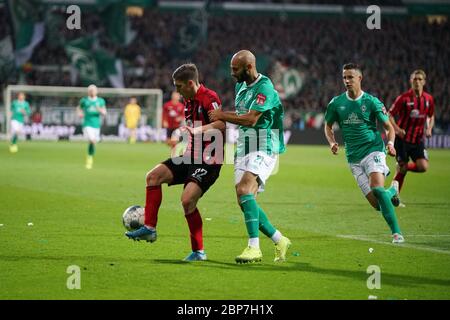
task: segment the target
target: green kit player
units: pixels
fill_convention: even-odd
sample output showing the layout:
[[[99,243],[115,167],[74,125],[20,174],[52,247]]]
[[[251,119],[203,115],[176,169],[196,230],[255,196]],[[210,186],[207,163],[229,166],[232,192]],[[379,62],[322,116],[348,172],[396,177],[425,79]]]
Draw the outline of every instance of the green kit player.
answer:
[[[325,134],[333,154],[337,154],[339,148],[332,129],[333,123],[337,122],[342,131],[347,160],[351,171],[364,195],[374,208],[381,211],[383,216],[391,230],[393,238],[392,243],[403,243],[404,239],[399,228],[393,204],[398,193],[395,187],[384,189],[385,176],[389,175],[389,169],[386,164],[385,146],[380,133],[377,129],[377,120],[381,122],[387,132],[388,142],[386,148],[390,156],[396,156],[396,151],[394,147],[395,131],[389,120],[385,107],[379,99],[361,90],[362,72],[358,65],[350,63],[343,66],[343,81],[347,91],[340,95],[333,98],[327,107],[325,118]]]
[[[263,191],[266,181],[274,170],[277,164],[278,154],[283,153],[285,149],[283,134],[283,121],[284,111],[277,92],[269,78],[257,72],[255,56],[249,51],[241,50],[232,57],[231,64],[231,74],[237,81],[235,92],[235,102],[236,112],[224,112],[218,109],[209,111],[209,116],[211,121],[221,120],[239,125],[239,136],[236,150],[234,171],[236,192],[239,204],[243,212],[249,238],[248,245],[241,254],[235,258],[237,263],[243,263],[261,261],[262,255],[259,245],[259,229],[268,237],[275,243],[275,261],[285,261],[286,253],[291,244],[290,240],[271,224],[262,208],[256,203],[256,194]]]
[[[88,85],[88,96],[84,97],[80,100],[80,104],[77,109],[80,117],[83,117],[83,124],[82,124],[84,136],[88,139],[89,143],[88,148],[88,155],[86,161],[86,168],[91,169],[93,165],[93,157],[95,153],[95,144],[100,141],[101,115],[106,116],[106,111],[105,100],[97,96],[98,91],[96,85]]]
[[[17,146],[18,137],[22,132],[25,121],[25,117],[30,115],[31,112],[29,104],[25,99],[25,93],[20,92],[15,100],[11,103],[11,137],[10,152],[14,153],[18,152],[18,144]]]

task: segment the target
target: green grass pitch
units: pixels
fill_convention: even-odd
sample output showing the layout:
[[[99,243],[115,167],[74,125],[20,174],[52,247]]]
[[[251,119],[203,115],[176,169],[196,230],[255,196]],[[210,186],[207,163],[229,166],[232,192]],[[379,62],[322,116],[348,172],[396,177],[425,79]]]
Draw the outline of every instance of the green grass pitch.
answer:
[[[190,251],[188,231],[180,202],[181,186],[163,187],[163,200],[159,215],[158,240],[154,243],[134,242],[125,238],[121,218],[124,209],[133,204],[143,205],[145,197],[145,173],[169,155],[169,149],[163,144],[140,144],[102,143],[98,145],[93,170],[83,168],[87,145],[79,142],[20,142],[18,154],[9,154],[7,142],[3,141],[0,145],[0,299],[262,299],[366,299],[372,295],[384,300],[397,299],[450,299],[450,151],[430,150],[430,170],[424,174],[408,174],[402,194],[406,207],[397,209],[397,215],[407,243],[397,246],[391,244],[389,230],[380,214],[371,208],[360,192],[349,170],[342,150],[338,156],[333,156],[325,146],[289,146],[287,153],[281,156],[279,172],[269,179],[265,192],[258,197],[258,201],[274,225],[293,241],[286,263],[273,263],[274,248],[270,240],[261,235],[262,264],[238,265],[233,260],[244,248],[247,242],[243,216],[236,203],[233,182],[233,165],[225,165],[217,182],[198,203],[203,217],[205,248],[209,258],[207,262],[185,263],[181,261]],[[74,265],[79,266],[81,289],[69,290],[67,268]],[[373,265],[380,267],[380,289],[369,289],[366,282],[373,275],[366,270]],[[394,159],[388,158],[389,167],[394,171]],[[392,180],[392,173],[387,179],[386,186]]]

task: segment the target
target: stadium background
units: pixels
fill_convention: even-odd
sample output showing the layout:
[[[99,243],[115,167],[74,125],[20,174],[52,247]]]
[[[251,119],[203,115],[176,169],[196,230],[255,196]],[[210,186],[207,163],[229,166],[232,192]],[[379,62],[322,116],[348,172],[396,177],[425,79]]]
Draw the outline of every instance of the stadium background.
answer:
[[[331,98],[344,90],[340,77],[340,67],[349,60],[361,64],[364,72],[363,89],[377,96],[389,107],[396,96],[407,89],[410,71],[419,68],[425,69],[428,75],[426,90],[434,95],[436,102],[436,123],[433,138],[426,142],[430,147],[450,147],[450,84],[447,73],[450,69],[450,32],[448,20],[450,4],[445,1],[390,0],[380,1],[353,0],[349,1],[328,0],[314,1],[204,1],[100,0],[84,1],[81,7],[81,29],[67,29],[66,22],[70,15],[65,9],[78,1],[50,0],[26,0],[16,1],[2,0],[0,4],[0,79],[3,90],[7,84],[19,84],[61,86],[84,86],[95,82],[98,86],[136,88],[161,88],[164,93],[164,101],[168,100],[173,86],[170,73],[181,63],[192,61],[198,65],[202,81],[221,95],[225,109],[232,109],[234,83],[229,74],[229,60],[233,52],[246,47],[253,50],[258,58],[258,70],[271,76],[281,94],[286,111],[285,126],[290,132],[290,143],[315,144],[326,143],[321,131],[325,107]],[[39,107],[48,112],[43,114],[43,125],[73,128],[62,131],[60,138],[67,138],[67,134],[80,133],[80,122],[73,112],[79,97],[66,101],[28,96],[33,110]],[[102,133],[115,136],[121,133],[122,113],[127,98],[106,101],[114,116],[104,124]],[[366,8],[373,4],[381,6],[381,29],[368,30]],[[72,54],[69,48],[83,49],[86,59],[93,63],[88,67],[97,72],[84,72],[86,64]],[[141,127],[150,128],[156,126],[153,118],[145,116],[141,122]],[[5,111],[3,103],[0,107],[1,132],[5,131]],[[157,136],[143,133],[141,140],[158,140]]]
[[[374,2],[382,7],[381,30],[369,30],[366,26],[368,1],[324,1],[244,3],[215,1],[203,12],[203,2],[83,0],[80,30],[68,30],[66,7],[77,0],[0,1],[0,85],[17,84],[84,87],[92,81],[103,87],[124,86],[128,88],[162,88],[165,101],[173,88],[170,76],[174,67],[191,60],[199,65],[203,82],[220,93],[226,109],[232,109],[233,82],[228,71],[229,55],[240,48],[249,48],[257,54],[260,72],[269,73],[274,80],[284,78],[288,85],[276,81],[286,109],[286,126],[291,134],[290,143],[319,143],[319,146],[291,145],[280,158],[280,169],[258,198],[270,218],[293,242],[287,262],[281,265],[273,263],[273,245],[269,239],[260,240],[264,258],[261,264],[239,265],[233,261],[247,239],[243,218],[235,200],[232,165],[223,166],[220,178],[200,202],[209,262],[198,264],[184,263],[180,261],[189,251],[188,232],[180,203],[181,186],[165,187],[158,223],[158,241],[153,244],[131,242],[124,237],[121,216],[127,206],[144,203],[145,172],[170,154],[169,148],[161,143],[126,144],[105,141],[99,145],[93,170],[85,169],[86,142],[19,141],[20,151],[13,154],[8,151],[9,140],[0,141],[0,299],[152,299],[218,299],[225,300],[376,299],[381,300],[450,299],[450,204],[448,194],[450,187],[450,150],[430,149],[430,169],[426,174],[409,174],[401,197],[407,207],[395,210],[407,241],[403,246],[392,245],[385,221],[367,204],[349,171],[344,152],[332,157],[321,130],[322,113],[330,98],[344,90],[341,81],[341,63],[353,60],[363,65],[365,74],[363,88],[379,97],[389,106],[396,95],[408,87],[408,76],[412,69],[423,68],[429,74],[428,89],[435,97],[437,117],[434,142],[440,146],[448,145],[449,101],[448,65],[449,49],[448,1],[390,1]],[[73,111],[80,97],[54,99],[28,95],[33,108],[42,107],[45,126],[79,125]],[[78,49],[95,62],[87,73],[81,72],[87,68],[68,53],[67,46]],[[380,289],[368,286],[370,266],[379,266],[382,272]],[[120,114],[128,97],[107,100],[110,114]],[[74,265],[81,269],[81,289],[70,287]],[[113,124],[105,122],[104,133],[116,133],[120,117]],[[304,307],[294,300],[293,312],[304,311]],[[392,304],[397,311],[401,305],[411,311],[411,303]],[[0,106],[1,126],[4,133],[4,108]],[[117,60],[124,73],[113,74]],[[130,313],[130,308],[114,303],[120,311]],[[391,171],[395,166],[395,158],[387,157]],[[33,34],[39,39],[34,47],[29,45]],[[153,119],[146,117],[143,124],[151,124]],[[383,308],[369,308],[373,313]],[[390,185],[392,173],[385,183]],[[29,310],[36,312],[36,303]]]

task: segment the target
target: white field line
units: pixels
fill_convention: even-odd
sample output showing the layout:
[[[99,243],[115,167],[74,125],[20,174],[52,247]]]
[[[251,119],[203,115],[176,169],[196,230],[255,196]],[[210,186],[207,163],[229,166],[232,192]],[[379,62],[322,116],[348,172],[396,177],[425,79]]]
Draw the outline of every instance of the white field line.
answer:
[[[415,245],[406,243],[398,244],[393,244],[389,242],[377,240],[372,239],[365,235],[336,235],[336,237],[361,241],[365,241],[375,243],[386,245],[394,246],[397,247],[408,248],[425,251],[438,253],[450,255],[450,250],[432,248],[430,247]],[[405,240],[408,241],[408,239],[409,235],[405,235]],[[424,235],[417,235],[420,236],[426,236]],[[450,235],[444,235],[446,236],[450,236]]]

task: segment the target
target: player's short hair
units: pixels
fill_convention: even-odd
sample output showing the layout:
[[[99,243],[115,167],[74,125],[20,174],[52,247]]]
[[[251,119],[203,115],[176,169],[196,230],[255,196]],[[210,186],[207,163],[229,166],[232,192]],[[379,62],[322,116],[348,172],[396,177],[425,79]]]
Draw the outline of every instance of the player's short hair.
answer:
[[[345,64],[344,64],[342,68],[344,69],[342,70],[357,70],[362,76],[362,71],[360,66],[358,64],[354,63],[347,63]]]
[[[191,63],[187,63],[180,66],[173,72],[172,76],[173,80],[185,82],[192,80],[196,82],[197,84],[199,81],[199,77],[198,70],[195,64]]]
[[[410,76],[412,79],[413,75],[418,74],[422,75],[425,81],[426,77],[426,74],[424,70],[420,69],[417,69],[413,71]]]

